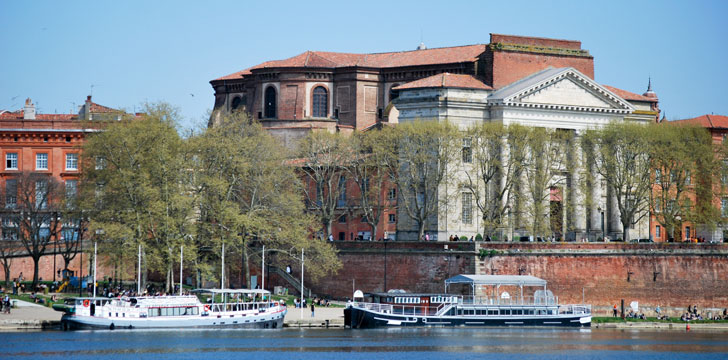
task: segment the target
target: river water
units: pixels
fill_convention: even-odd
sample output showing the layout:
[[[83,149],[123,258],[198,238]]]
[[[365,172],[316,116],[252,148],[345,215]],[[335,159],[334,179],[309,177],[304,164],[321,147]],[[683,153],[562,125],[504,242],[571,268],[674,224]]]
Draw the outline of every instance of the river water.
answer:
[[[634,331],[586,329],[441,328],[419,329],[398,329],[361,330],[337,329],[223,330],[144,331],[132,330],[62,332],[56,331],[0,333],[0,359],[198,359],[203,358],[219,360],[226,359],[399,359],[471,359],[478,358],[520,360],[531,359],[728,359],[728,336],[725,332],[673,331]]]

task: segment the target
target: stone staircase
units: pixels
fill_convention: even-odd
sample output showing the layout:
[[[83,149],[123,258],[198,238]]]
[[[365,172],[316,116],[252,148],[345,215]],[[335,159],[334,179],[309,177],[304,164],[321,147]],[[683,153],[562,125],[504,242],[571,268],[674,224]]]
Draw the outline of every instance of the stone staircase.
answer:
[[[292,287],[288,290],[294,290],[298,293],[301,289],[301,284],[299,280],[292,276],[282,269],[274,266],[269,266],[268,271],[276,274],[286,281]],[[310,288],[304,286],[304,294],[308,297],[314,297],[317,295],[312,293]]]

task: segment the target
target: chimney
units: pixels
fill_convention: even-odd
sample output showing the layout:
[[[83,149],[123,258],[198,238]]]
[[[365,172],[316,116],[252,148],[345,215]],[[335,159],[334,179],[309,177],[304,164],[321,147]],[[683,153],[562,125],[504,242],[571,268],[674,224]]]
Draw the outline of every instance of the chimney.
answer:
[[[22,117],[26,120],[35,120],[36,118],[36,111],[35,106],[32,102],[30,98],[27,98],[25,102],[24,111],[24,117]]]

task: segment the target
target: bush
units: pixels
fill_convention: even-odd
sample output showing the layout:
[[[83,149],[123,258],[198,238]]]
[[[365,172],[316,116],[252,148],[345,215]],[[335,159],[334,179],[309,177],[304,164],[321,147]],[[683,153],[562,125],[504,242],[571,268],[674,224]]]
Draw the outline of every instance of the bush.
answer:
[[[483,237],[479,232],[475,237],[475,241],[483,241]]]
[[[461,236],[460,239],[460,241],[468,241],[468,238],[465,236]]]

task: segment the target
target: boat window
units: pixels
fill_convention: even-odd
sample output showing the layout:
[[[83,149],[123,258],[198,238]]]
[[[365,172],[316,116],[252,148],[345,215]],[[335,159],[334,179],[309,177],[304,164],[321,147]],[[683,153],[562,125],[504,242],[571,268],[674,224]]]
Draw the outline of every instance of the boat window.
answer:
[[[487,311],[488,315],[498,315],[498,311],[493,309],[490,309]]]
[[[523,310],[519,309],[515,310],[513,310],[513,314],[516,315],[523,315]]]
[[[170,309],[168,308],[161,308],[161,316],[170,316]]]
[[[501,315],[511,315],[511,310],[509,309],[502,309],[501,311]]]

